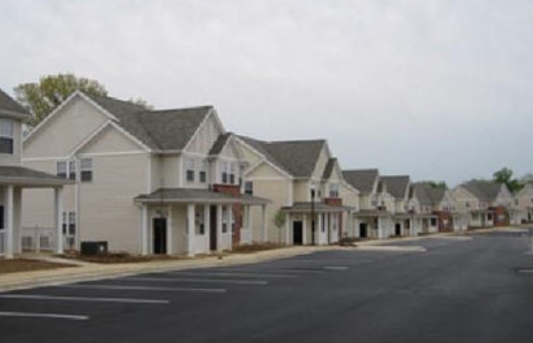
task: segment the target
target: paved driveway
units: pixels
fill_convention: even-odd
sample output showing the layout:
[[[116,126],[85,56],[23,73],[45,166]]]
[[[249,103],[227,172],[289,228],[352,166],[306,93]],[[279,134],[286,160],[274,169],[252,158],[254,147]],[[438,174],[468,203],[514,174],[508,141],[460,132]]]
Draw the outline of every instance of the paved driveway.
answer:
[[[453,239],[431,238],[403,244],[425,246],[427,252],[341,251],[325,252],[252,265],[159,273],[0,294],[0,342],[257,342],[533,342],[533,272],[533,257],[527,254],[527,240],[518,233],[499,234],[477,235],[470,241]]]

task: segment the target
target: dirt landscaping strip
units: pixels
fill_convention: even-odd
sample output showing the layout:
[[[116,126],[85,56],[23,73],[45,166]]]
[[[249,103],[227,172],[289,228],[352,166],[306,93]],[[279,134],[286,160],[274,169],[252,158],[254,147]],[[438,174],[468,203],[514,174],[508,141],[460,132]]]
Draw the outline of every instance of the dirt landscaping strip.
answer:
[[[70,264],[55,263],[30,259],[22,259],[0,259],[0,275],[11,273],[27,272],[43,270],[48,270],[61,268],[76,267]]]

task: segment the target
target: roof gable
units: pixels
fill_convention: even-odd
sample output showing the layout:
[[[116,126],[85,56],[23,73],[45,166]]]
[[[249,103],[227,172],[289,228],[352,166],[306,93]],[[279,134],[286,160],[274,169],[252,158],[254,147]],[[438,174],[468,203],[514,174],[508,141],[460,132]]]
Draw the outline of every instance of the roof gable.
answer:
[[[397,199],[404,198],[408,196],[408,192],[409,188],[410,180],[409,176],[405,175],[399,176],[385,176],[379,177],[386,185],[387,192]]]
[[[0,116],[13,118],[20,119],[31,119],[31,114],[23,107],[0,88]]]
[[[378,169],[362,169],[358,170],[344,170],[342,173],[345,180],[351,185],[361,192],[368,193],[372,193],[379,175]]]

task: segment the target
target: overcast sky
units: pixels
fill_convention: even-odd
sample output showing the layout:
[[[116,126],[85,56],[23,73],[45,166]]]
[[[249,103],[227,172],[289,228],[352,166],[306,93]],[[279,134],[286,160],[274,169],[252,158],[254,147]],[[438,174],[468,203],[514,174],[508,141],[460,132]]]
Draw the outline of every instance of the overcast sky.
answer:
[[[451,185],[475,177],[487,177],[503,166],[511,167],[520,176],[533,170],[533,2],[529,0],[469,0],[295,1],[155,1],[46,1],[0,0],[0,87],[10,93],[17,84],[37,81],[41,75],[69,72],[97,80],[105,85],[111,96],[127,99],[139,96],[158,108],[181,107],[210,104],[215,106],[227,130],[266,140],[326,138],[344,168],[378,167],[383,174],[410,174],[414,180],[430,179],[445,180]]]

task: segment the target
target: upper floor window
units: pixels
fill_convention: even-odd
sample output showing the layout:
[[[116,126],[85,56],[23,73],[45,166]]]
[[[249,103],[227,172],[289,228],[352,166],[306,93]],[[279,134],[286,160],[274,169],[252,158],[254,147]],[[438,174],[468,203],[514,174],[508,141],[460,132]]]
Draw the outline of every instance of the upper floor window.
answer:
[[[230,172],[229,177],[230,175],[229,183],[232,184],[236,184],[236,163],[234,162],[232,163],[230,163]]]
[[[329,197],[332,198],[338,198],[339,196],[339,185],[336,183],[334,183],[329,185]]]
[[[58,161],[56,165],[56,175],[59,177],[63,178],[67,178],[67,173],[68,175],[67,168],[68,170],[68,165],[66,161]]]
[[[205,160],[199,162],[199,181],[202,183],[206,183],[207,181],[207,164]]]
[[[14,154],[14,122],[10,120],[0,120],[0,153],[9,154]]]
[[[74,161],[69,161],[68,166],[68,171],[69,179],[72,180],[76,180],[76,162]]]
[[[249,195],[253,195],[253,182],[251,181],[246,181],[244,184],[244,193]]]
[[[186,161],[186,180],[189,182],[194,182],[195,176],[195,160],[191,158],[188,158]]]
[[[228,162],[222,162],[221,165],[221,183],[225,184],[229,183],[230,175],[230,163]]]
[[[82,182],[88,182],[92,181],[93,177],[93,163],[92,159],[88,158],[84,158],[86,159],[81,159],[80,164],[80,178]]]

